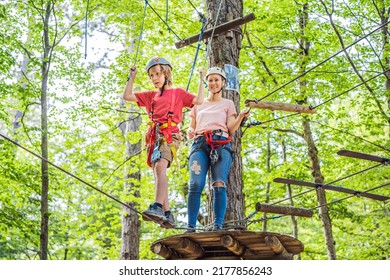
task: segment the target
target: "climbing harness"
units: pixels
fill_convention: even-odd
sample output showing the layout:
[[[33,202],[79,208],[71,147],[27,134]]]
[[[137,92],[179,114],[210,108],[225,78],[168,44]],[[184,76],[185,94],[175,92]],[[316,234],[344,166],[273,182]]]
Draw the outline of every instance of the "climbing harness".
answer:
[[[223,132],[222,130],[217,130],[215,131],[208,131],[204,132],[204,136],[207,143],[210,146],[211,150],[209,155],[210,159],[210,163],[212,167],[213,166],[217,163],[219,159],[222,159],[222,155],[221,151],[224,145],[230,143],[231,139],[231,137],[229,133],[228,139],[222,140],[217,140],[213,139],[213,135],[217,135],[219,132],[221,137]]]
[[[153,117],[154,97],[151,105],[152,108],[149,114],[150,122],[148,123],[149,127],[148,131],[146,135],[146,144],[148,148],[148,153],[147,162],[150,167],[161,158],[161,153],[159,150],[160,146],[166,141],[171,150],[176,166],[178,166],[177,155],[177,150],[173,143],[173,139],[172,135],[174,132],[174,130],[178,131],[177,124],[173,120],[174,114],[173,114],[176,98],[176,94],[172,92],[171,95],[171,100],[170,109],[167,115],[167,122],[162,124],[154,121]]]

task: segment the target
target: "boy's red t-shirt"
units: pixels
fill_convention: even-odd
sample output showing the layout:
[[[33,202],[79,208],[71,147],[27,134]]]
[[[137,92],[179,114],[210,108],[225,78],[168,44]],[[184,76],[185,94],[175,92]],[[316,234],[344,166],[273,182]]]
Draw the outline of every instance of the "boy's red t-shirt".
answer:
[[[171,89],[165,89],[161,97],[159,90],[141,92],[139,93],[135,93],[137,100],[137,104],[141,107],[145,107],[148,114],[150,117],[150,112],[153,111],[153,121],[162,124],[167,122],[168,112],[173,111],[173,118],[172,120],[176,123],[180,123],[182,120],[182,108],[187,107],[192,108],[193,106],[192,102],[196,95],[191,94],[183,89],[181,88],[173,88]],[[172,100],[174,99],[174,103],[171,107]],[[175,95],[173,99],[171,95]]]

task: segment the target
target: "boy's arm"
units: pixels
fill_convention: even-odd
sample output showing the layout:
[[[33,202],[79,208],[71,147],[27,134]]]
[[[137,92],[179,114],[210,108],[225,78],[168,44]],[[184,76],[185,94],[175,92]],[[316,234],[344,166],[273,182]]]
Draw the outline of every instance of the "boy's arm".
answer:
[[[134,66],[130,68],[129,78],[127,83],[124,89],[123,96],[123,100],[124,98],[127,102],[128,101],[136,102],[137,100],[136,96],[133,93],[133,86],[137,71],[136,67]]]
[[[201,70],[200,71],[200,77],[198,91],[198,95],[193,99],[192,104],[197,105],[201,105],[203,103],[204,97],[204,78],[206,74],[206,73],[204,69],[203,69]]]

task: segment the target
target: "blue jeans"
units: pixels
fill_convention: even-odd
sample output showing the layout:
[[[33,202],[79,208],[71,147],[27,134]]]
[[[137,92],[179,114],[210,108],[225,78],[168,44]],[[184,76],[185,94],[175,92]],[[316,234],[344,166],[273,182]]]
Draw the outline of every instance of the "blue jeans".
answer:
[[[211,167],[211,180],[213,187],[214,225],[222,227],[226,211],[227,202],[226,183],[233,157],[230,143],[223,145],[222,149],[220,149],[218,161],[213,165],[210,164],[210,154],[211,148],[207,143],[203,137],[196,138],[191,148],[191,152],[189,160],[190,178],[188,201],[188,227],[196,227],[196,223],[199,211],[200,205],[201,194],[205,186],[206,181],[206,177],[209,167]],[[213,136],[213,140],[225,140],[225,137],[217,136]],[[217,182],[222,182],[224,186],[213,186]]]

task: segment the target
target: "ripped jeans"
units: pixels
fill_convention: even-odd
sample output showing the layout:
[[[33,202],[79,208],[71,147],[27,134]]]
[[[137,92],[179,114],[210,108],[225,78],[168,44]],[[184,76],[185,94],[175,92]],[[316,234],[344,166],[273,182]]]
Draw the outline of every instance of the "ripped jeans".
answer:
[[[189,160],[190,178],[188,201],[188,227],[196,227],[197,219],[200,207],[201,194],[205,186],[208,169],[211,167],[211,183],[213,187],[214,226],[222,227],[226,211],[227,203],[226,183],[233,157],[233,154],[230,143],[226,144],[220,151],[218,161],[213,165],[210,164],[210,147],[206,142],[203,137],[197,137],[192,145],[191,152]],[[219,140],[224,140],[227,138],[220,136],[214,136]],[[222,182],[224,186],[213,186],[217,182]]]

